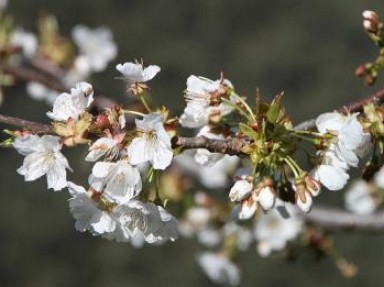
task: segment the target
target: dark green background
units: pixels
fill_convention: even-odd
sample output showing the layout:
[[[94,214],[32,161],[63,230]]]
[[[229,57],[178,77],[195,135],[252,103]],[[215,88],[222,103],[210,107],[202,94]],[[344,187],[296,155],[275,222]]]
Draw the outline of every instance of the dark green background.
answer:
[[[66,35],[77,22],[94,27],[107,24],[113,31],[119,48],[119,57],[105,73],[95,75],[91,81],[96,88],[121,101],[124,99],[124,84],[114,78],[118,75],[114,68],[115,63],[141,58],[148,64],[159,64],[163,70],[152,84],[156,103],[168,105],[178,114],[184,106],[182,94],[187,76],[194,74],[216,79],[222,70],[242,95],[252,95],[256,87],[260,87],[264,97],[268,99],[284,89],[287,109],[296,122],[310,118],[322,112],[331,110],[378,89],[384,81],[380,80],[374,88],[367,88],[354,75],[354,68],[359,64],[374,58],[376,51],[365,35],[361,26],[361,11],[371,9],[384,13],[384,4],[380,1],[318,1],[249,0],[149,1],[109,0],[23,1],[11,0],[9,10],[14,14],[16,21],[29,30],[35,29],[35,18],[43,10],[56,14]],[[136,250],[125,244],[119,244],[76,232],[73,226],[74,222],[68,210],[66,192],[56,193],[46,191],[46,179],[26,184],[15,170],[22,164],[22,157],[12,150],[1,150],[0,207],[0,286],[211,286],[210,282],[201,274],[194,260],[196,252],[203,249],[195,242],[181,240],[163,247],[148,247]],[[279,254],[267,259],[260,259],[254,247],[239,256],[239,262],[243,270],[243,286],[297,287],[306,286],[383,286],[384,236],[380,234],[356,234],[340,233],[336,236],[338,249],[361,268],[359,275],[351,280],[342,279],[329,259],[317,261],[309,252],[302,251],[296,262],[287,262]],[[28,119],[41,121],[48,108],[29,99],[22,86],[7,91],[1,113],[20,116]],[[85,184],[91,165],[78,160],[79,152],[69,152],[70,162],[76,173],[69,176],[71,180]],[[340,194],[328,192],[319,199],[337,204],[341,202]],[[83,157],[86,151],[80,151]]]

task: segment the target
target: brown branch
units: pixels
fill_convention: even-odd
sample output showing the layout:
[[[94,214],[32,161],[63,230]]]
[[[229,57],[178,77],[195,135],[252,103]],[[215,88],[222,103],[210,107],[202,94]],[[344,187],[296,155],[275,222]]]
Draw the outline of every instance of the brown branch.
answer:
[[[14,117],[2,115],[0,113],[0,122],[3,123],[14,126],[26,128],[31,131],[37,133],[42,133],[46,134],[48,133],[52,133],[52,127],[49,125],[42,124],[30,121],[29,121]]]
[[[359,112],[363,111],[363,106],[368,103],[374,103],[379,104],[384,102],[384,87],[379,90],[373,94],[357,100],[353,102],[338,109],[337,111],[343,113],[348,112],[346,111],[353,112]],[[294,127],[295,130],[310,130],[315,128],[316,124],[315,123],[316,119],[310,119],[299,124]]]
[[[384,211],[369,215],[357,215],[344,210],[323,206],[318,206],[313,208],[309,214],[303,215],[304,219],[309,223],[318,225],[330,230],[349,230],[380,231],[384,230]],[[173,145],[174,147],[179,147],[183,149],[200,148],[206,148],[213,152],[219,152],[229,154],[242,154],[241,150],[243,146],[247,145],[247,142],[234,139],[223,141],[213,140],[202,137],[175,137]],[[0,122],[14,126],[23,127],[37,133],[52,133],[52,127],[49,125],[42,124],[0,114]]]
[[[361,215],[353,213],[343,210],[331,207],[322,206],[318,206],[313,208],[310,212],[303,217],[309,223],[324,227],[325,229],[332,230],[343,230],[350,231],[354,230],[365,231],[384,231],[384,210],[373,214],[367,215]]]
[[[214,152],[232,155],[243,155],[242,148],[249,144],[249,141],[244,140],[240,140],[236,138],[232,138],[227,140],[215,140],[200,136],[196,137],[179,137],[175,136],[173,140],[173,148],[181,148],[182,150],[191,149],[203,148],[209,150],[210,152]]]
[[[5,73],[13,76],[18,80],[26,81],[27,82],[31,81],[40,83],[48,88],[60,92],[68,91],[67,87],[58,81],[54,80],[53,78],[49,78],[39,73],[34,69],[23,67],[21,68],[17,66],[8,64],[7,62],[1,62],[0,65],[1,70]]]

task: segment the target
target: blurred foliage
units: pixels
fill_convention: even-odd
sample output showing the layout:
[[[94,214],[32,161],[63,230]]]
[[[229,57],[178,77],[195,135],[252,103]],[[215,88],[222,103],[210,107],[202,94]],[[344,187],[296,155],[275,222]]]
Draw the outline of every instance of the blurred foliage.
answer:
[[[10,0],[9,10],[17,23],[30,30],[36,31],[36,17],[45,10],[58,16],[62,33],[69,35],[72,27],[80,22],[93,27],[109,25],[120,48],[117,63],[143,57],[146,64],[158,64],[163,70],[152,84],[156,104],[166,103],[178,115],[185,106],[182,95],[187,77],[191,74],[201,75],[215,79],[222,70],[242,94],[252,96],[256,87],[260,87],[263,97],[270,99],[281,91],[285,91],[284,99],[288,111],[296,122],[310,118],[322,112],[331,110],[372,92],[383,83],[379,80],[375,87],[365,87],[353,74],[357,65],[374,57],[376,52],[364,33],[361,23],[361,11],[368,9],[384,13],[384,3],[371,0],[358,1],[250,0],[202,0],[190,1],[76,0],[58,1],[40,0],[24,1]],[[147,247],[137,250],[126,244],[119,244],[76,232],[73,226],[74,221],[68,211],[66,192],[56,193],[46,191],[44,179],[31,183],[24,183],[21,176],[16,174],[16,169],[21,165],[22,157],[12,150],[1,150],[0,211],[0,286],[212,286],[195,265],[195,254],[201,249],[196,242],[183,240],[161,247]],[[378,286],[384,282],[381,271],[383,235],[338,234],[336,244],[340,251],[360,267],[360,274],[352,280],[342,279],[330,259],[317,260],[307,251],[301,250],[295,262],[286,262],[281,254],[262,260],[252,249],[238,258],[243,270],[243,286]],[[5,100],[0,112],[40,122],[48,108],[28,98],[23,87],[5,89]],[[118,75],[112,64],[106,72],[95,75],[91,81],[95,88],[123,102],[125,88],[121,81],[114,78]],[[84,150],[70,153],[69,160],[76,172],[69,179],[84,184],[91,166],[77,159],[85,154]],[[341,194],[328,193],[323,200],[335,204],[341,202]]]

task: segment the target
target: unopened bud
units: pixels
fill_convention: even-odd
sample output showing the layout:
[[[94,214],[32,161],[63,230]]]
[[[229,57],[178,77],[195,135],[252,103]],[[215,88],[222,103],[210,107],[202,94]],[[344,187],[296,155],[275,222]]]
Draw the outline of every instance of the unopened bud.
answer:
[[[229,195],[230,200],[233,201],[240,201],[250,196],[253,189],[253,184],[250,182],[244,179],[242,179],[237,181],[236,181],[234,185],[231,189]]]
[[[361,64],[363,65],[359,65],[356,69],[355,72],[355,76],[360,77],[365,76],[363,75],[367,72],[366,71],[365,65]]]
[[[376,80],[376,78],[370,74],[367,74],[364,78],[364,83],[369,86],[374,84]]]
[[[103,130],[107,129],[110,125],[110,122],[107,115],[103,114],[101,114],[97,116],[95,124],[99,129]]]
[[[255,213],[257,209],[257,203],[254,197],[255,196],[251,196],[243,201],[242,201],[241,205],[241,209],[239,213],[239,219],[242,220],[246,220],[251,218]]]
[[[364,10],[362,14],[363,18],[369,20],[378,22],[379,17],[378,16],[376,12],[368,10]]]
[[[363,26],[366,31],[370,33],[377,33],[378,31],[378,23],[370,20],[364,20],[363,22]]]
[[[274,207],[276,196],[274,188],[271,186],[264,186],[260,191],[257,198],[260,205],[261,205],[264,210],[269,210]]]
[[[313,201],[311,194],[304,189],[306,188],[299,188],[303,186],[298,186],[297,190],[296,191],[296,205],[303,211],[307,213],[311,210],[312,205]]]
[[[305,178],[305,182],[307,190],[310,194],[314,197],[318,196],[321,190],[321,186],[319,182],[312,177],[308,175]]]

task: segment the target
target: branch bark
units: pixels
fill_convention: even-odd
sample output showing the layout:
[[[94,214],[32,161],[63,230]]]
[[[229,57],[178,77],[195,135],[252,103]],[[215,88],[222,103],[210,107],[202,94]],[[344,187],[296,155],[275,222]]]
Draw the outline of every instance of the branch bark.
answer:
[[[26,128],[31,131],[37,133],[41,133],[48,134],[53,132],[52,128],[50,125],[42,124],[30,121],[29,121],[14,117],[2,115],[0,113],[0,123],[4,123],[13,126],[21,127]]]

